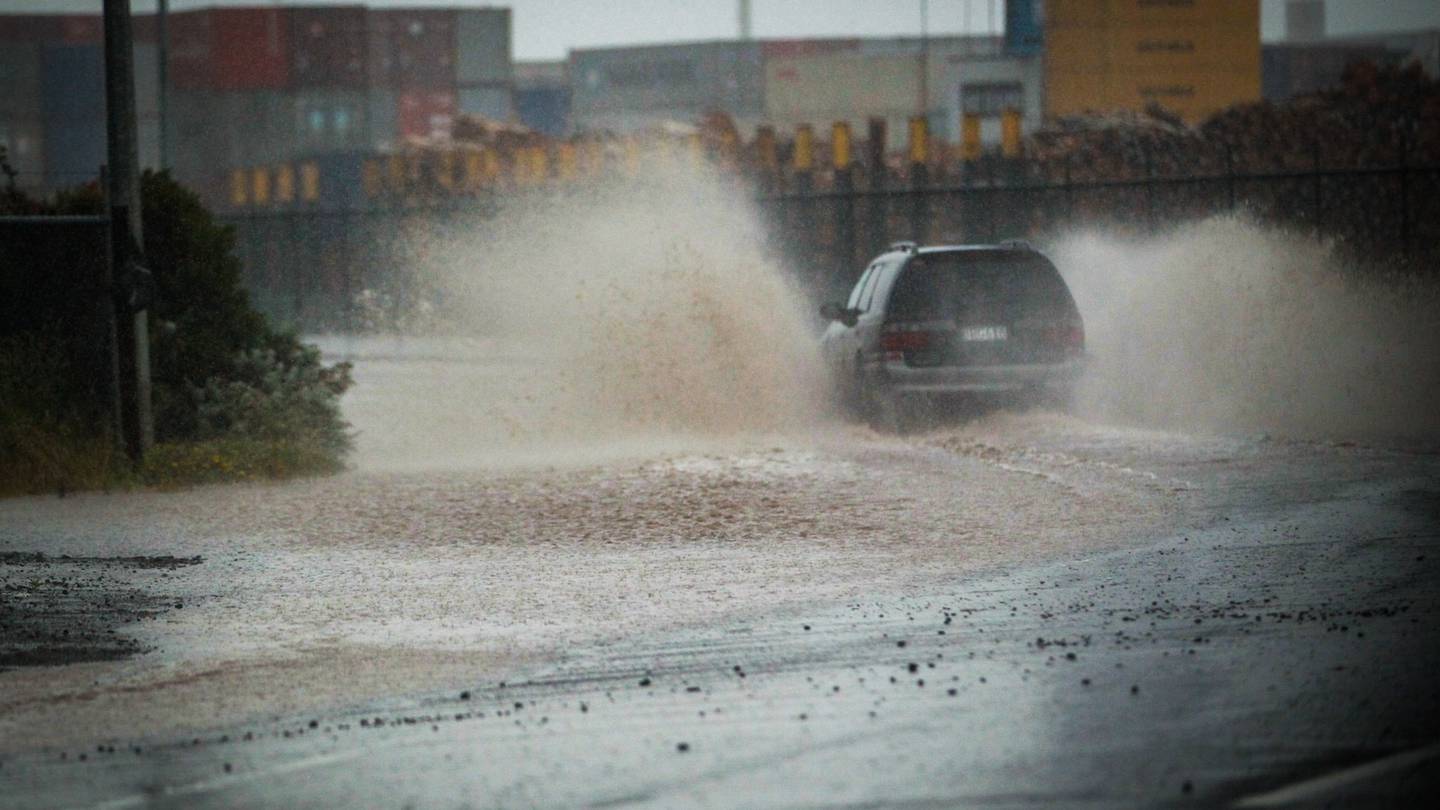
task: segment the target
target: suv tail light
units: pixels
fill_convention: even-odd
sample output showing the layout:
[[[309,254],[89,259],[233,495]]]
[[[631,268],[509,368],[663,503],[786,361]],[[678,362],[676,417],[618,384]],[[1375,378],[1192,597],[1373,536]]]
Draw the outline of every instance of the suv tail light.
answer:
[[[1038,333],[1041,341],[1047,345],[1076,351],[1083,350],[1085,339],[1083,325],[1078,322],[1053,323],[1044,327]]]
[[[887,352],[901,352],[920,351],[931,347],[934,340],[934,333],[929,331],[908,329],[904,327],[886,329],[881,335],[880,340],[882,349]]]

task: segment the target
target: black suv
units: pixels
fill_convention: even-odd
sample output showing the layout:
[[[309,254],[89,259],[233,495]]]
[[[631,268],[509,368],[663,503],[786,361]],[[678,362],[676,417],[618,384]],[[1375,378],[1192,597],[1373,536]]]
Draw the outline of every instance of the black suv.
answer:
[[[821,315],[832,321],[823,336],[822,351],[838,383],[845,402],[872,421],[893,429],[903,429],[938,400],[1001,394],[1037,403],[1065,402],[1080,371],[1084,352],[1084,327],[1070,291],[1053,264],[1026,242],[1014,241],[999,244],[920,247],[912,243],[898,243],[867,266],[845,304],[822,305]]]

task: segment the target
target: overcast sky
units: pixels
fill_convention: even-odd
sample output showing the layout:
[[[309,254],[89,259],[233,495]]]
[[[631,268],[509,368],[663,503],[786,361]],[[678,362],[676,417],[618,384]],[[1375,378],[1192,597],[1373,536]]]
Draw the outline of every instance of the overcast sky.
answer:
[[[520,60],[561,59],[570,48],[729,38],[737,34],[736,0],[447,0],[379,0],[371,6],[507,6],[513,9],[514,56]],[[757,37],[876,36],[917,34],[920,29],[920,0],[752,0],[753,31]],[[1327,0],[1329,33],[1336,35],[1421,28],[1440,28],[1440,0]],[[1003,0],[930,0],[930,29],[933,34],[998,31],[1002,28]],[[0,0],[0,11],[99,11],[101,0]],[[171,0],[171,9],[232,5],[292,5],[357,4],[358,0]],[[1279,39],[1283,34],[1284,0],[1262,0],[1264,39]],[[155,0],[131,0],[136,11],[153,10]]]

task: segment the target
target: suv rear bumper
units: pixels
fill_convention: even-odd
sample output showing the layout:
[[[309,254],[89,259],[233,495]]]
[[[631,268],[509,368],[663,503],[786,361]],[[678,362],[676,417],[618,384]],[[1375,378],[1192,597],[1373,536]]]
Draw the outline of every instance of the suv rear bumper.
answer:
[[[902,362],[888,361],[880,365],[878,377],[886,389],[895,394],[996,393],[1042,389],[1066,389],[1078,379],[1084,367],[1083,359],[1078,358],[1057,363],[974,366],[949,366],[920,368],[908,366]]]

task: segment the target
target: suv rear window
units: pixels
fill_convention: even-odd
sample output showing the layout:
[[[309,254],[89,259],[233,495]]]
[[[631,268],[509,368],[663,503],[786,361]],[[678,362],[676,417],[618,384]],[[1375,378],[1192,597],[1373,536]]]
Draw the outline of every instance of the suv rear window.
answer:
[[[1025,316],[1064,316],[1074,311],[1073,299],[1058,272],[1050,262],[1038,254],[1006,251],[955,251],[917,255],[909,260],[897,280],[890,298],[888,317],[892,320],[971,320],[975,315],[989,319],[1008,315],[1007,320]]]

